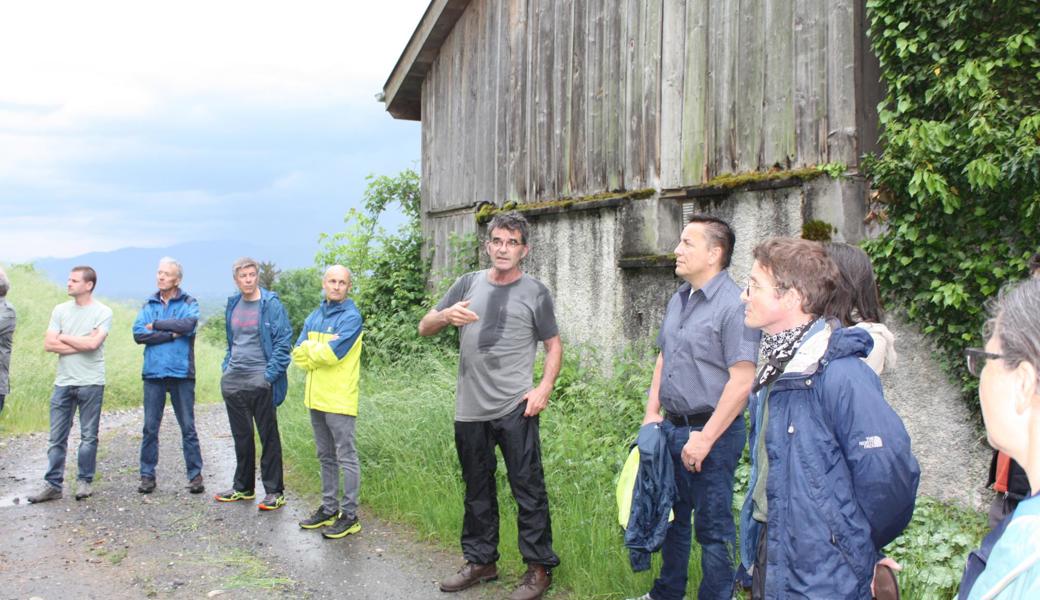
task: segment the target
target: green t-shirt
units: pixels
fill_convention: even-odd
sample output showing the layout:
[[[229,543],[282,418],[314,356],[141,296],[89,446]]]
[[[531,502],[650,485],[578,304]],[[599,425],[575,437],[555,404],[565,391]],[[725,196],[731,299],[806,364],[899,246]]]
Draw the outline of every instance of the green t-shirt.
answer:
[[[106,333],[110,330],[113,313],[110,308],[96,300],[84,306],[79,305],[73,300],[55,306],[47,330],[74,336],[88,336],[97,328]],[[105,379],[103,344],[98,349],[88,352],[81,352],[59,356],[55,385],[62,386],[105,385]]]

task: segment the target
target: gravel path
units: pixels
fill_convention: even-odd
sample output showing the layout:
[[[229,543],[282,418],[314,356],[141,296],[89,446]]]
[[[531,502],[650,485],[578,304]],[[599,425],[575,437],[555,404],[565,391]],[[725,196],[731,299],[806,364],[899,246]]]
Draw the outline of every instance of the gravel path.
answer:
[[[197,407],[197,425],[204,455],[207,494],[190,495],[185,487],[178,426],[169,407],[162,426],[158,489],[151,495],[137,494],[141,412],[103,413],[95,497],[77,503],[67,482],[74,479],[78,421],[73,427],[64,499],[32,506],[24,498],[39,490],[46,467],[46,434],[34,434],[0,441],[0,598],[191,598],[328,598],[445,600],[506,597],[518,576],[451,595],[440,593],[435,582],[461,565],[458,555],[417,542],[413,531],[372,517],[362,508],[363,532],[340,540],[325,540],[316,532],[301,530],[296,524],[318,505],[314,498],[302,498],[288,489],[286,508],[261,514],[253,502],[222,504],[212,500],[212,493],[225,489],[234,472],[233,446],[222,404]]]

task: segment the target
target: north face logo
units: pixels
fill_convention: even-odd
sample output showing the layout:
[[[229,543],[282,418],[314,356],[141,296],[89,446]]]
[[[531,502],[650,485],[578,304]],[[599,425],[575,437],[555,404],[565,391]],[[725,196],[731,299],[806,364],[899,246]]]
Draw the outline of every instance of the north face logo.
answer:
[[[862,441],[858,444],[865,449],[883,448],[883,442],[880,436],[868,436]]]

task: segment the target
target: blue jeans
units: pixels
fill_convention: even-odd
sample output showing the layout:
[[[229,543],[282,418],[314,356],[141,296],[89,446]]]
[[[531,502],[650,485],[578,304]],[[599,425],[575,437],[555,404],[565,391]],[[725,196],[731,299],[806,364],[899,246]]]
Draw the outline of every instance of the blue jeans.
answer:
[[[93,481],[95,473],[99,423],[104,389],[104,385],[88,385],[84,386],[55,386],[50,402],[50,429],[48,455],[49,467],[44,479],[55,488],[61,489],[63,483],[68,439],[77,407],[79,412],[81,441],[78,450],[78,479],[89,483]]]
[[[681,600],[686,590],[691,547],[691,511],[697,540],[701,548],[701,567],[702,577],[698,593],[699,600],[718,599],[728,600],[732,597],[734,585],[734,562],[736,554],[736,527],[732,510],[734,474],[746,440],[744,418],[739,416],[716,442],[705,460],[699,473],[687,471],[682,464],[681,451],[689,439],[690,427],[674,427],[669,433],[668,442],[673,461],[677,486],[677,498],[673,505],[674,519],[669,528],[662,549],[662,567],[651,591],[654,600]]]
[[[1,414],[4,406],[4,402],[6,395],[4,394],[0,394],[0,412]]]
[[[194,410],[195,396],[195,380],[182,378],[163,378],[161,379],[143,379],[143,397],[144,419],[140,457],[140,476],[155,479],[155,472],[158,461],[159,445],[158,435],[165,408],[167,392],[181,431],[183,453],[188,482],[201,474],[203,465],[200,446],[195,426]]]

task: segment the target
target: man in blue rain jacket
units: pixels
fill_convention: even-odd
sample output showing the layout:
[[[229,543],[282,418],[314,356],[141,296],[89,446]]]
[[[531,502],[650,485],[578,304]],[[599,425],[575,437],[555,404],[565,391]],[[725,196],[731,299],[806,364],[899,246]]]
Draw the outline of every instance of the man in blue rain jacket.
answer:
[[[877,376],[861,359],[873,348],[870,336],[860,329],[842,329],[823,318],[837,279],[837,268],[818,243],[780,237],[760,244],[753,252],[755,260],[745,292],[746,325],[763,330],[762,362],[749,403],[752,419],[750,436],[751,478],[741,517],[741,565],[752,572],[752,598],[870,598],[873,573],[882,548],[898,536],[912,517],[920,471],[902,421],[886,402]]]
[[[183,273],[182,265],[173,258],[165,257],[160,259],[156,275],[158,291],[147,299],[141,309],[133,326],[134,341],[145,346],[142,372],[144,421],[140,454],[140,481],[138,492],[146,494],[155,491],[159,446],[158,435],[168,393],[182,434],[182,449],[186,468],[189,492],[197,494],[204,491],[202,470],[203,464],[194,418],[195,379],[194,341],[199,315],[199,307],[195,299],[180,289]]]

